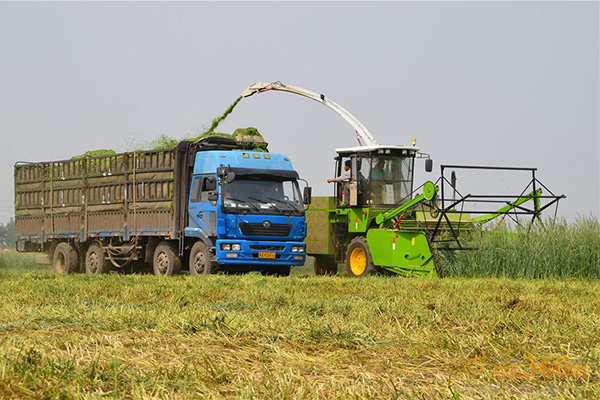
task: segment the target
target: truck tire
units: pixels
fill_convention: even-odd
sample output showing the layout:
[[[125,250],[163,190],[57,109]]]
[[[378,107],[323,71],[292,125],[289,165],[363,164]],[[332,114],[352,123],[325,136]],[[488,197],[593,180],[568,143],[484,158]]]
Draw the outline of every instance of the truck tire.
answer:
[[[107,262],[105,258],[104,253],[100,245],[96,243],[92,243],[89,247],[86,253],[85,258],[85,269],[86,273],[91,274],[107,274],[110,270],[110,266]]]
[[[378,272],[377,268],[374,266],[371,255],[366,238],[363,236],[356,236],[350,243],[347,250],[345,263],[347,268],[348,275],[354,277],[362,277],[374,274]]]
[[[175,250],[175,247],[170,242],[164,241],[158,244],[154,252],[153,265],[154,274],[160,276],[171,276],[179,273],[181,269],[181,261]]]
[[[218,271],[218,265],[212,258],[210,254],[208,247],[202,242],[198,240],[193,246],[190,253],[189,260],[189,271],[192,276],[198,276],[204,274],[216,274]]]
[[[291,266],[277,266],[273,267],[265,268],[261,270],[261,274],[264,276],[271,276],[286,277],[290,275]]]
[[[52,267],[55,272],[61,274],[78,272],[79,267],[78,262],[78,256],[77,252],[73,246],[65,242],[60,242],[56,247],[53,253],[52,262]]]
[[[338,271],[338,267],[333,257],[327,256],[315,256],[314,268],[316,276],[325,275],[336,275]]]

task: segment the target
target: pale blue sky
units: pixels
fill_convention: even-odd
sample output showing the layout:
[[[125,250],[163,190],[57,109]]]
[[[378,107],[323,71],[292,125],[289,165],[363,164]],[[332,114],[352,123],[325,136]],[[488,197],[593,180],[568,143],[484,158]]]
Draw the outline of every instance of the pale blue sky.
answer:
[[[0,184],[7,189],[0,194],[0,223],[13,216],[13,163],[20,160],[35,161],[63,159],[97,148],[128,149],[164,134],[180,137],[191,136],[217,116],[252,82],[277,80],[323,93],[355,114],[383,144],[408,144],[415,135],[422,150],[434,157],[437,172],[440,163],[527,166],[539,167],[538,176],[552,191],[568,194],[559,214],[571,218],[580,215],[599,214],[600,201],[599,44],[599,3],[541,2],[333,3],[0,3],[0,131],[4,145],[0,166]],[[220,129],[229,132],[238,127],[257,126],[270,143],[271,151],[289,154],[302,177],[308,179],[318,196],[332,193],[325,180],[333,173],[334,148],[356,145],[353,131],[339,116],[317,103],[289,94],[272,92],[243,100]],[[503,189],[520,192],[518,185],[458,175],[461,183],[489,192]],[[417,165],[416,182],[436,178]]]

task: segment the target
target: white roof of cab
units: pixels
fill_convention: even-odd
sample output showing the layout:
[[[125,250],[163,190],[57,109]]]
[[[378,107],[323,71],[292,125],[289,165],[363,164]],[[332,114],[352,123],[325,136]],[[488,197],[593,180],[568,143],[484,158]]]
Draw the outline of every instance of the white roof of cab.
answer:
[[[395,145],[372,145],[368,146],[361,146],[357,147],[339,148],[334,150],[338,153],[346,153],[365,152],[369,152],[378,150],[383,149],[404,150],[415,151],[415,152],[419,151],[419,148],[415,146]]]

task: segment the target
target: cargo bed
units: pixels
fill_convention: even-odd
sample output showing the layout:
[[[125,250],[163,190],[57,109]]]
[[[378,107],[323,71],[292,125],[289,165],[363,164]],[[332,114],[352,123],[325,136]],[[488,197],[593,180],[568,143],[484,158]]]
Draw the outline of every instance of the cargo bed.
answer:
[[[15,185],[16,233],[22,242],[39,243],[56,238],[66,238],[84,241],[89,237],[106,236],[119,236],[125,240],[134,235],[175,237],[181,216],[177,210],[179,186],[176,179],[178,175],[177,148],[126,153],[95,157],[88,157],[59,161],[36,163],[16,163],[15,168]],[[180,158],[185,160],[185,152]]]

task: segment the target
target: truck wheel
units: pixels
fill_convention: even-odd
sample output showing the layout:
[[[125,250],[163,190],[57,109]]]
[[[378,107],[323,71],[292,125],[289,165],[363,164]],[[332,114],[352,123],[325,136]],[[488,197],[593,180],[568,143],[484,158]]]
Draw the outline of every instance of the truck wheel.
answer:
[[[332,257],[324,256],[315,256],[315,260],[314,264],[315,274],[319,276],[320,275],[336,275],[338,271],[338,267],[335,261]]]
[[[218,264],[212,260],[208,247],[203,243],[204,242],[199,241],[193,245],[190,253],[189,262],[189,271],[192,276],[198,276],[202,274],[214,274],[218,272]]]
[[[346,254],[346,265],[349,276],[357,277],[361,277],[374,274],[377,270],[372,261],[372,259],[366,238],[363,236],[356,236],[349,244]]]
[[[285,277],[290,275],[291,266],[278,266],[277,267],[273,267],[267,268],[261,270],[261,274],[264,276],[272,276]]]
[[[154,274],[160,276],[171,276],[179,273],[181,269],[181,261],[175,250],[174,246],[170,242],[163,241],[158,244],[154,252],[153,265]]]
[[[60,242],[56,247],[53,253],[52,264],[53,270],[57,273],[63,274],[68,273],[73,273],[78,272],[78,258],[77,251],[69,244],[65,242]]]
[[[107,274],[110,270],[110,265],[106,261],[104,253],[99,244],[93,242],[89,247],[86,253],[85,260],[85,269],[86,273],[91,274]]]

